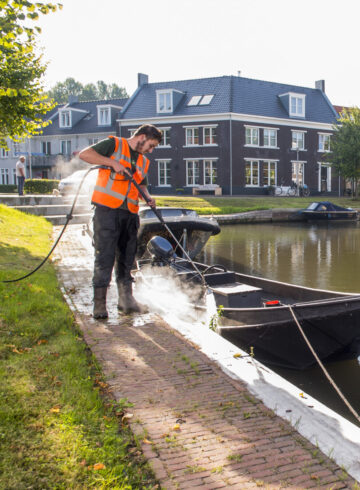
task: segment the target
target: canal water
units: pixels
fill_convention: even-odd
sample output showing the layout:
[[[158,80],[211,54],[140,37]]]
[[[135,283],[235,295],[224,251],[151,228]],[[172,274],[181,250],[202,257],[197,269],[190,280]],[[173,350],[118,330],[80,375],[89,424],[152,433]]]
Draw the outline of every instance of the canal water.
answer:
[[[320,223],[312,224],[302,223],[227,225],[222,226],[220,234],[211,238],[197,260],[210,264],[222,264],[230,270],[314,288],[360,293],[360,223],[356,222]],[[289,370],[270,366],[274,371],[335,411],[356,424],[360,425],[339,397],[319,367],[315,367],[304,371]],[[326,368],[355,410],[360,414],[360,358],[325,363]]]

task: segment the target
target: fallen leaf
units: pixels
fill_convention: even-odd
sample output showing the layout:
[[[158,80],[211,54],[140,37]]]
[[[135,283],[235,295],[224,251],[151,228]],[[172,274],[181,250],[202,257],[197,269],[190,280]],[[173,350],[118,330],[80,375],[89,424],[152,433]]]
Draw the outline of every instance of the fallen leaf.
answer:
[[[37,361],[40,362],[44,359],[44,356],[41,356],[37,358]]]
[[[12,351],[13,352],[18,354],[22,354],[24,352],[19,351],[17,348],[13,348]]]
[[[304,395],[305,394],[301,392],[299,395],[301,398],[306,398],[304,399],[308,398]]]
[[[39,345],[43,344],[47,344],[49,342],[45,339],[41,339],[36,343]]]
[[[122,422],[125,422],[129,420],[134,417],[134,415],[130,413],[125,414],[122,418]]]
[[[105,468],[107,467],[102,463],[97,463],[93,465],[93,469],[96,470],[106,469]]]
[[[60,408],[59,406],[55,406],[51,408],[50,411],[52,413],[58,413],[60,412]]]
[[[181,430],[180,425],[181,424],[176,424],[173,426],[173,430]]]
[[[242,354],[241,353],[237,353],[233,355],[234,358],[238,358],[242,357]]]
[[[153,442],[145,438],[144,437],[143,442],[146,444],[153,444]]]

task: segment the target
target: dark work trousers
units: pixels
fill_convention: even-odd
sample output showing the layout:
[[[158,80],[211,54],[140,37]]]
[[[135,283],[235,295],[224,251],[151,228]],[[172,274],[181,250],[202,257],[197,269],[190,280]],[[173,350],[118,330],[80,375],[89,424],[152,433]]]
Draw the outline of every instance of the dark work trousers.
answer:
[[[137,247],[137,234],[139,226],[139,216],[124,209],[113,209],[103,206],[95,206],[95,211],[93,221],[93,226],[94,232],[93,243],[95,250],[95,256],[93,280],[93,287],[98,288],[106,287],[110,284],[113,267],[115,263],[115,269],[116,281],[124,284],[132,282],[131,270],[134,263]]]
[[[25,177],[23,176],[17,176],[17,182],[18,192],[19,196],[22,196],[23,194],[25,179]]]

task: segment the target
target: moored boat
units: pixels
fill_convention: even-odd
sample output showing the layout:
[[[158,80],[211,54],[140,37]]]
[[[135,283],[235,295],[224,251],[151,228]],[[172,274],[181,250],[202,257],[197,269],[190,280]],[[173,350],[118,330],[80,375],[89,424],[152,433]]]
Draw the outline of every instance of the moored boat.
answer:
[[[334,204],[329,201],[321,201],[319,202],[313,202],[305,209],[300,210],[298,214],[306,220],[358,220],[358,215],[357,211],[351,208],[347,208],[339,206]]]
[[[294,318],[293,313],[319,358],[324,361],[351,351],[356,354],[360,337],[360,295],[308,288],[226,270],[218,265],[210,266],[197,262],[193,265],[190,261],[174,256],[169,247],[163,247],[161,240],[151,248],[152,259],[138,260],[137,265],[139,275],[146,274],[154,275],[163,270],[165,264],[187,283],[187,289],[191,292],[190,282],[199,282],[212,292],[218,311],[217,330],[219,334],[244,350],[253,351],[255,358],[264,363],[296,369],[305,369],[317,362],[306,343]]]
[[[199,216],[196,211],[184,208],[166,207],[159,207],[157,210],[176,238],[187,252],[191,259],[194,259],[204,247],[211,236],[216,235],[220,232],[220,227],[216,220],[212,218],[208,218]],[[171,242],[177,254],[181,254],[181,250],[177,250],[177,245],[166,229],[149,206],[140,209],[139,213],[140,221],[140,226],[138,234],[138,257],[143,256],[146,251],[147,244],[154,235],[162,236]]]

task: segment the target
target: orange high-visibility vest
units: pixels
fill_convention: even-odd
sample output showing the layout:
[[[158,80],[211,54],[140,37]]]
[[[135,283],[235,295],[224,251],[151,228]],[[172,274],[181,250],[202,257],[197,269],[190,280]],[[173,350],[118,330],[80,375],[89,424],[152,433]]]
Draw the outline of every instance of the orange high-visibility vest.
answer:
[[[107,169],[99,169],[96,183],[92,197],[92,202],[97,203],[112,208],[117,208],[121,206],[125,199],[127,199],[127,205],[130,212],[137,213],[139,208],[139,192],[133,184],[122,175],[114,172],[111,168]],[[125,138],[119,138],[112,136],[108,137],[115,139],[115,148],[114,152],[110,158],[116,160],[125,167],[131,169],[131,161],[129,145]],[[132,177],[139,185],[143,180],[148,172],[149,160],[140,153],[136,163],[136,170]]]

